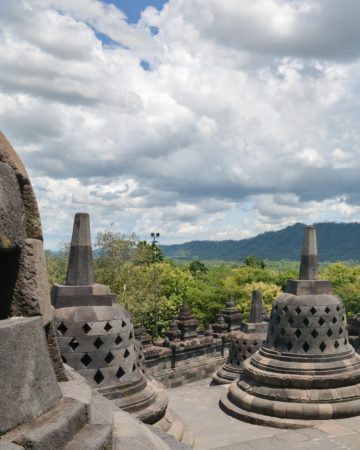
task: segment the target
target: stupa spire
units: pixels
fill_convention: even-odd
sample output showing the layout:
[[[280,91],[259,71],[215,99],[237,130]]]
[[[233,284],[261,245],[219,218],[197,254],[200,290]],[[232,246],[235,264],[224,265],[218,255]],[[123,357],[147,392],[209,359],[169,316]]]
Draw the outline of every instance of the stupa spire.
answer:
[[[76,213],[74,220],[73,231],[70,250],[69,258],[66,281],[66,285],[76,286],[94,285],[93,259],[91,243],[90,224],[90,219],[88,213]]]
[[[258,323],[262,322],[262,315],[263,311],[262,298],[261,292],[258,290],[253,290],[252,293],[252,301],[250,313],[250,318],[249,322],[252,323]]]
[[[302,251],[301,258],[299,278],[301,280],[317,280],[318,276],[317,248],[316,230],[315,226],[306,226],[304,230],[304,235]]]

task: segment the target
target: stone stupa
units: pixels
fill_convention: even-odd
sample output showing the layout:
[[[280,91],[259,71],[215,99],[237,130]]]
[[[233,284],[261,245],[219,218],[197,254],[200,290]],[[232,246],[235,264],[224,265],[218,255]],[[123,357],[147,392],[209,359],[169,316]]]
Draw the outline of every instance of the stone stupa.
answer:
[[[41,223],[36,198],[27,172],[22,162],[4,135],[0,131],[0,360],[0,435],[37,418],[58,405],[62,396],[58,381],[66,380],[58,349],[53,328],[44,252],[43,248]]]
[[[249,321],[240,323],[240,329],[232,338],[229,350],[229,356],[223,366],[216,372],[212,375],[212,382],[215,384],[228,384],[239,378],[240,373],[243,371],[244,361],[257,351],[265,342],[268,323],[262,321],[263,311],[263,307],[261,293],[259,290],[254,290],[252,294],[252,301]]]
[[[346,316],[343,304],[339,298],[332,293],[331,282],[318,280],[316,233],[315,227],[311,226],[305,228],[299,280],[289,280],[284,294],[280,295],[273,304],[266,342],[244,365],[244,371],[238,380],[230,385],[229,392],[221,397],[220,406],[228,414],[244,421],[285,428],[296,428],[311,426],[320,420],[342,418],[360,415],[360,358],[348,341]]]
[[[231,295],[226,303],[226,307],[222,312],[222,317],[223,315],[225,321],[228,326],[228,332],[234,332],[239,330],[241,326],[241,324],[243,317],[242,313],[236,309],[234,301]]]
[[[55,308],[54,319],[58,337],[58,341],[63,361],[85,377],[91,386],[116,403],[120,408],[133,413],[142,421],[148,423],[155,423],[163,417],[166,411],[168,401],[167,394],[152,382],[143,373],[138,343],[135,339],[133,323],[128,311],[116,303],[115,297],[107,286],[95,283],[93,268],[89,214],[77,213],[75,217],[66,281],[65,285],[54,285],[52,292],[52,303]]]

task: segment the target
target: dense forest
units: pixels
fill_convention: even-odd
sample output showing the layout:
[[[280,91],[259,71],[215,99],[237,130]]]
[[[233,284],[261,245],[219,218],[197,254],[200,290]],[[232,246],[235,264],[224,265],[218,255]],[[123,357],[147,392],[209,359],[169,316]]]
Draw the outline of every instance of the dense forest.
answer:
[[[111,232],[103,232],[98,235],[94,263],[96,281],[110,286],[112,291],[117,295],[117,300],[129,310],[136,324],[143,323],[150,333],[154,333],[155,316],[155,301],[158,309],[159,333],[162,337],[168,326],[168,322],[177,313],[182,302],[186,298],[192,311],[200,321],[203,327],[216,320],[216,315],[223,310],[227,299],[232,296],[238,309],[247,319],[250,309],[251,293],[253,289],[261,289],[266,308],[269,311],[274,300],[284,289],[289,278],[298,278],[298,263],[291,261],[267,261],[252,255],[246,257],[239,263],[216,262],[211,264],[195,259],[181,264],[164,257],[161,249],[156,244],[138,240],[135,235],[127,236]],[[343,299],[348,315],[360,313],[360,265],[339,262],[320,265],[320,278],[330,280],[333,284],[335,293]],[[50,285],[65,282],[68,255],[66,249],[61,253],[47,252],[47,261]]]
[[[298,260],[301,248],[304,225],[299,223],[275,232],[266,232],[250,239],[217,241],[196,241],[175,245],[165,245],[161,247],[166,257],[178,260],[189,260],[196,258],[204,260],[242,261],[247,255],[255,255],[259,258],[273,260]],[[360,261],[360,223],[330,223],[316,223],[319,254],[319,260],[332,262],[342,260],[353,260]]]

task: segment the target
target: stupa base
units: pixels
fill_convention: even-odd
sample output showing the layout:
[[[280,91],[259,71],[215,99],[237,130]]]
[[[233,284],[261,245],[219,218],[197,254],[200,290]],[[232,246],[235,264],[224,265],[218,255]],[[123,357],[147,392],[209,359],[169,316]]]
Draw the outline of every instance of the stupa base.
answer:
[[[243,409],[232,403],[228,398],[228,393],[224,393],[219,401],[219,405],[223,412],[230,416],[240,420],[251,424],[267,426],[284,429],[297,429],[311,427],[317,424],[313,421],[303,421],[287,419],[281,419],[276,417],[272,417],[256,413],[251,412]],[[317,421],[320,423],[323,421]]]
[[[217,385],[231,384],[234,381],[239,379],[241,373],[242,373],[243,369],[241,369],[235,368],[227,364],[226,364],[216,372],[213,373],[212,378],[212,384]]]
[[[240,390],[237,380],[230,385],[229,390],[222,395],[219,404],[220,408],[227,414],[233,417],[248,423],[287,429],[296,429],[310,427],[320,424],[330,419],[337,419],[356,416],[360,415],[360,400],[357,399],[332,403],[309,403],[278,401],[272,401],[257,397]]]
[[[109,399],[113,400],[116,405],[121,409],[132,414],[144,423],[153,424],[162,419],[165,415],[168,403],[168,397],[166,392],[158,386],[156,382],[149,380],[143,376],[136,382],[130,383],[127,385],[122,385],[99,389],[100,393]]]

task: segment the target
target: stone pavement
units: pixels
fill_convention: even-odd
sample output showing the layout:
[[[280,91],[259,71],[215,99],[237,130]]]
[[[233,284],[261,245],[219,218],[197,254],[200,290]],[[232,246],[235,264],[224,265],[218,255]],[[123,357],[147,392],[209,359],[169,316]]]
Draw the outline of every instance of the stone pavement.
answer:
[[[360,416],[352,418],[326,421],[314,427],[297,430],[285,430],[248,424],[230,417],[220,410],[218,404],[220,396],[228,386],[221,385],[217,386],[209,386],[210,379],[205,379],[168,390],[170,401],[170,408],[180,416],[187,427],[194,432],[196,443],[195,450],[288,450],[309,449],[328,450],[343,449],[360,450]]]

